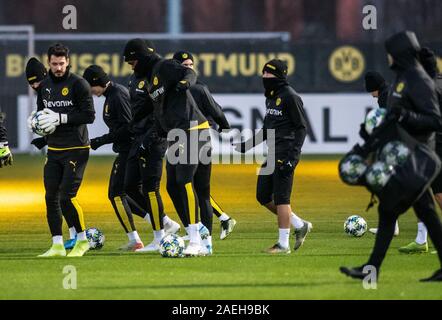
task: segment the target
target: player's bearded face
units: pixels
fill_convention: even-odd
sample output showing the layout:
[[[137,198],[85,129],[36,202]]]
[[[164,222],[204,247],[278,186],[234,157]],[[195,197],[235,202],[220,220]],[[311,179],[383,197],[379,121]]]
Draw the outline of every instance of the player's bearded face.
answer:
[[[49,66],[51,70],[52,73],[57,77],[62,77],[66,72],[67,68],[69,64],[69,58],[67,58],[63,56],[59,57],[57,56],[51,55],[49,62]]]

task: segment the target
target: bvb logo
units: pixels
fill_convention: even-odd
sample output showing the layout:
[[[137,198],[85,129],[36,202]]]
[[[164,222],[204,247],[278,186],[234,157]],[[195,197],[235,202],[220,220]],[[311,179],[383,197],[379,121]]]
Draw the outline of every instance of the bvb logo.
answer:
[[[61,92],[63,96],[65,96],[69,93],[69,89],[66,87],[65,86],[62,90],[62,92]]]
[[[276,102],[276,106],[279,106],[280,105],[282,100],[280,99],[282,98],[277,98]]]
[[[154,86],[158,85],[159,80],[157,80],[159,79],[155,76],[153,80],[153,85],[156,85]]]
[[[145,82],[144,81],[140,81],[138,85],[138,88],[141,89],[144,87]]]
[[[355,80],[359,78],[365,68],[365,60],[361,52],[357,48],[349,46],[343,46],[336,49],[331,55],[329,59],[329,69],[334,78],[342,82],[350,82]]]

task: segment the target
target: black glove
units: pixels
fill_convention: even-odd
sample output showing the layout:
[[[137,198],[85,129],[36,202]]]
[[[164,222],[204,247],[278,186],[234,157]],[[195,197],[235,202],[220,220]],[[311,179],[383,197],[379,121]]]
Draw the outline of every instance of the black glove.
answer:
[[[41,138],[36,138],[31,141],[32,146],[33,145],[40,150],[47,145],[47,142],[45,138],[43,137],[39,137]]]
[[[176,91],[178,92],[182,91],[186,91],[190,86],[189,82],[185,80],[180,80],[182,81],[179,81],[175,88]]]
[[[401,123],[408,115],[408,114],[407,110],[398,106],[397,106],[390,108],[387,112],[386,119],[390,121],[393,120],[398,121],[396,122]]]
[[[92,150],[95,150],[104,145],[105,143],[101,137],[96,137],[98,138],[94,138],[90,140],[90,145]]]
[[[365,141],[367,141],[368,140],[370,136],[367,132],[365,128],[365,123],[362,123],[360,126],[359,134],[361,138]]]
[[[149,154],[149,146],[144,144],[144,142],[139,146],[138,150],[138,154],[139,156],[144,158],[148,158]]]
[[[288,159],[284,160],[277,160],[277,165],[278,163],[279,170],[285,173],[291,173],[294,169],[297,163],[297,161]]]

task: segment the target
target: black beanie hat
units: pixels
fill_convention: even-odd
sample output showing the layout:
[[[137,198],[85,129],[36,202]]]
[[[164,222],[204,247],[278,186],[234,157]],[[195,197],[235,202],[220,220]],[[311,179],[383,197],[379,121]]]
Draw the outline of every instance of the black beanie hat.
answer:
[[[108,76],[100,66],[96,65],[91,65],[84,71],[83,78],[89,83],[91,87],[97,86],[106,87],[106,85],[110,80]]]
[[[173,59],[178,61],[180,64],[184,62],[185,60],[190,59],[192,61],[194,61],[193,55],[190,52],[186,51],[178,51],[173,55]]]
[[[47,71],[45,67],[39,60],[34,57],[32,57],[32,58],[28,60],[25,71],[27,80],[30,85],[34,83],[35,82],[39,82],[43,80],[46,76],[47,75]]]
[[[155,52],[155,48],[152,42],[148,40],[145,40],[138,38],[134,39],[132,39],[128,41],[124,49],[124,53],[123,53],[125,61],[130,61],[137,60],[141,57],[146,56]]]
[[[284,79],[286,79],[288,70],[287,64],[283,61],[278,59],[274,59],[269,61],[264,65],[262,72],[266,71],[274,75],[279,78]]]
[[[418,56],[421,64],[427,73],[431,78],[435,78],[438,72],[437,65],[437,60],[434,52],[430,49],[426,47],[423,47],[420,51]]]
[[[380,73],[374,71],[370,71],[365,74],[365,87],[367,92],[373,92],[378,90],[385,84],[385,80]]]

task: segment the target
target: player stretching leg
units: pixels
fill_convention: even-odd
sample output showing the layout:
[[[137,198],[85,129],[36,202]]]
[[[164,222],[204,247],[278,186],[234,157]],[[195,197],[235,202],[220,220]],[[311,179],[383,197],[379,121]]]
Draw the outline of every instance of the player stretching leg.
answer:
[[[287,66],[285,62],[275,59],[266,63],[263,69],[263,81],[266,99],[266,115],[264,121],[264,137],[266,137],[266,129],[275,129],[275,145],[269,145],[269,153],[273,151],[276,158],[276,167],[272,174],[262,174],[267,166],[267,162],[263,164],[257,183],[257,200],[270,211],[278,216],[279,236],[279,241],[265,252],[273,254],[282,253],[290,253],[289,242],[290,224],[294,226],[295,245],[294,250],[299,249],[312,227],[311,223],[300,218],[291,211],[290,202],[294,171],[299,159],[306,132],[306,123],[302,100],[293,88],[287,83]],[[246,152],[250,141],[238,143],[235,147],[237,151]],[[251,146],[256,145],[254,137]]]
[[[70,216],[77,232],[77,242],[68,256],[75,257],[84,255],[89,249],[89,245],[85,231],[83,212],[76,198],[89,157],[89,144],[88,133],[86,124],[92,123],[96,117],[89,85],[85,80],[69,71],[69,49],[59,43],[50,47],[48,51],[48,62],[50,67],[49,76],[42,81],[38,92],[37,107],[39,111],[43,110],[44,114],[40,116],[38,121],[41,128],[50,133],[47,137],[48,148],[46,164],[44,170],[44,180],[46,195],[47,218],[53,241],[52,247],[39,257],[65,256],[66,252],[63,245],[62,230],[62,216],[60,210],[66,215]]]
[[[124,177],[126,169],[126,164],[132,138],[132,134],[127,129],[132,118],[130,106],[130,99],[128,90],[124,87],[116,83],[111,82],[108,76],[100,66],[92,65],[85,70],[83,77],[87,80],[91,87],[92,94],[99,97],[104,95],[106,99],[104,103],[103,114],[103,119],[110,132],[102,136],[91,139],[91,148],[95,150],[104,145],[113,143],[113,151],[118,154],[113,164],[109,183],[108,196],[117,217],[129,239],[129,243],[120,249],[127,251],[134,251],[144,247],[135,226],[131,209],[126,195],[124,191]]]
[[[47,71],[44,65],[37,59],[34,57],[28,60],[25,71],[26,72],[26,76],[29,86],[37,92],[38,92],[40,85],[41,81],[47,76]],[[76,242],[76,236],[77,234],[74,225],[69,216],[63,215],[65,219],[68,226],[70,238],[64,242],[65,249],[72,249]],[[47,145],[46,137],[40,137],[32,140],[30,143],[40,150]]]

